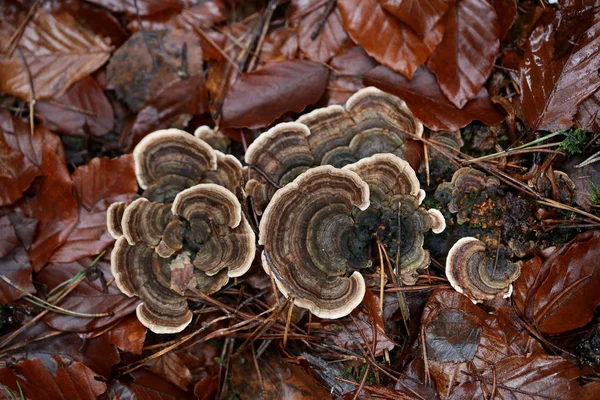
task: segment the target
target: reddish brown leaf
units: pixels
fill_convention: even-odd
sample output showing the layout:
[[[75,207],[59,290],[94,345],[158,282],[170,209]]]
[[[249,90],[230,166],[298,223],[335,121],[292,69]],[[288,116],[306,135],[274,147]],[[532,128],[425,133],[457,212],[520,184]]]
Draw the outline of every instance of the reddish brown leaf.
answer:
[[[597,91],[590,96],[579,105],[578,110],[574,118],[575,126],[579,128],[584,128],[594,132],[600,130],[600,91]]]
[[[593,318],[595,308],[600,304],[600,268],[597,261],[600,256],[600,230],[586,231],[578,235],[570,242],[553,253],[536,272],[535,276],[526,272],[526,281],[516,281],[515,290],[520,292],[518,296],[525,299],[523,317],[539,328],[541,332],[552,334],[566,332],[584,326]],[[526,295],[522,294],[526,290]]]
[[[35,108],[36,116],[41,119],[47,128],[68,135],[86,136],[85,135],[101,136],[109,132],[114,124],[114,115],[112,107],[98,83],[92,77],[87,77],[77,82],[63,95],[51,100],[37,102]]]
[[[194,399],[194,396],[183,391],[162,378],[148,371],[142,370],[137,370],[130,374],[134,377],[134,381],[131,384],[131,389],[137,398],[139,400],[189,400]]]
[[[130,17],[135,17],[138,15],[145,16],[174,8],[182,8],[182,0],[89,0],[90,3],[93,3],[117,13],[127,13]]]
[[[376,61],[365,52],[361,46],[356,46],[351,49],[332,58],[330,65],[338,71],[330,74],[327,86],[327,105],[336,104],[344,104],[349,97],[363,87],[364,87],[362,75],[378,65]]]
[[[231,359],[231,389],[243,400],[261,398],[271,400],[281,399],[292,400],[308,400],[319,399],[323,400],[331,398],[329,391],[320,385],[309,375],[300,366],[283,361],[278,353],[271,352],[263,355],[258,362],[260,363],[263,387],[258,377],[251,354],[245,353],[239,357]]]
[[[382,8],[377,0],[338,0],[337,5],[340,10],[344,27],[354,41],[365,49],[367,53],[383,64],[411,79],[413,74],[428,58],[442,39],[443,33],[443,24],[437,24],[423,40],[408,26],[398,20]]]
[[[498,26],[500,33],[500,39],[504,38],[513,24],[517,15],[517,7],[516,0],[494,0],[494,4],[496,13],[498,18]]]
[[[112,14],[106,10],[103,9],[93,8],[84,3],[78,9],[74,15],[78,23],[100,36],[104,37],[107,42],[116,47],[121,46],[127,39],[129,35],[121,25],[118,19]]]
[[[106,333],[107,341],[115,345],[122,350],[136,354],[141,354],[147,331],[147,328],[140,323],[136,315],[133,314],[124,318],[115,326]]]
[[[470,101],[461,109],[456,108],[442,93],[434,74],[424,67],[419,68],[411,81],[398,74],[383,66],[378,66],[364,75],[365,83],[373,85],[398,96],[403,99],[414,114],[424,125],[433,130],[456,130],[464,127],[474,120],[479,120],[488,125],[493,125],[502,121],[503,117],[496,109],[484,88]]]
[[[30,71],[37,100],[47,99],[63,94],[71,85],[94,71],[104,64],[109,57],[112,49],[103,39],[79,25],[69,13],[62,11],[51,13],[39,8],[27,24],[18,45],[19,50],[15,50],[12,54],[0,53],[0,91],[11,94],[26,100],[31,99],[31,88],[28,71]],[[23,21],[28,10],[14,2],[10,2],[10,6],[3,8],[2,20],[4,24],[0,28],[0,48],[6,48],[7,41]]]
[[[144,106],[138,114],[131,131],[126,132],[129,134],[121,136],[120,141],[123,148],[129,149],[136,145],[147,134],[159,129],[168,128],[174,121],[183,116],[187,118],[192,115],[199,115],[208,112],[208,98],[204,80],[202,73],[188,77],[187,79],[173,81],[161,90],[149,103]]]
[[[162,377],[168,381],[174,384],[186,392],[192,381],[192,376],[190,371],[182,360],[174,352],[170,352],[151,362],[151,366],[150,370],[154,373]]]
[[[17,149],[12,148],[6,141],[4,135],[0,135],[0,187],[3,187],[0,191],[0,206],[6,206],[14,203],[21,197],[23,192],[28,188],[34,179],[39,173],[39,169]]]
[[[296,58],[298,50],[298,39],[296,35],[296,32],[289,28],[280,28],[271,32],[266,36],[260,51],[259,63],[264,64],[289,60]]]
[[[240,127],[257,128],[266,126],[285,113],[290,111],[301,112],[307,105],[315,103],[323,94],[328,76],[328,69],[320,64],[313,62],[301,60],[295,60],[269,64],[257,71],[243,74],[230,89],[223,103],[220,125],[222,128],[231,127]]]
[[[409,26],[423,39],[442,18],[448,9],[449,3],[454,2],[451,0],[378,0],[382,7],[395,16],[401,21]]]
[[[445,28],[443,40],[430,57],[427,64],[430,70],[435,73],[442,91],[446,96],[456,107],[461,108],[472,98],[479,93],[492,70],[495,59],[499,49],[499,42],[500,34],[496,12],[491,0],[462,0],[455,5],[451,5],[444,19]]]
[[[15,230],[13,225],[8,216],[7,216],[0,210],[0,258],[4,257],[11,252],[14,248],[20,244]]]
[[[493,369],[489,368],[471,375],[471,381],[456,388],[449,397],[450,399],[480,398],[489,397],[493,391],[498,398],[505,399],[525,398],[530,399],[568,398],[573,399],[595,399],[600,390],[600,382],[594,381],[586,385],[582,384],[585,372],[572,363],[558,356],[543,355],[508,357],[498,362]]]
[[[94,400],[107,390],[106,384],[96,380],[96,373],[79,362],[74,362],[68,365],[63,364],[63,360],[58,355],[55,359],[57,366],[56,376],[50,372],[38,359],[21,361],[13,366],[15,372],[8,368],[0,368],[0,382],[19,398],[19,385],[25,397],[32,400],[64,399],[81,400]]]
[[[297,31],[300,50],[308,58],[315,61],[323,62],[327,62],[342,49],[350,44],[350,39],[343,27],[340,13],[338,9],[333,9],[326,15],[329,0],[292,0],[290,6],[290,21]]]
[[[586,17],[572,23],[579,24],[582,34],[577,37],[568,36],[565,41],[564,35],[572,35],[572,32],[563,32],[559,29],[561,21],[575,16],[558,12],[553,22],[538,26],[529,37],[528,44],[520,66],[520,82],[522,93],[522,105],[525,118],[533,130],[557,130],[571,127],[578,105],[600,88],[600,24],[600,18],[595,18],[584,32]],[[591,13],[596,11],[592,9],[584,12]]]
[[[113,280],[110,270],[110,258],[108,253],[98,263],[95,268],[59,305],[64,308],[73,311],[90,314],[109,313],[109,317],[83,318],[54,313],[47,314],[42,320],[55,329],[63,331],[80,332],[86,332],[108,326],[123,317],[133,312],[139,301],[137,298],[130,298],[121,293],[114,282],[106,288],[103,283]],[[54,264],[49,265],[36,277],[39,281],[47,286],[50,290],[65,281],[70,279],[78,273],[86,269],[91,264],[92,258],[85,258],[78,262]]]
[[[130,37],[125,44],[115,52],[107,67],[107,78],[110,88],[115,89],[118,97],[122,99],[133,111],[139,111],[151,100],[155,98],[162,89],[173,82],[181,79],[181,74],[186,73],[190,76],[202,74],[202,51],[199,39],[193,32],[176,29],[169,29],[162,31],[151,31],[139,32]],[[187,71],[182,68],[183,64],[187,65]]]
[[[27,253],[21,246],[15,248],[8,254],[0,259],[0,273],[8,278],[22,289],[29,293],[34,293],[35,289],[32,282],[32,270]],[[0,282],[0,303],[5,304],[10,303],[26,295],[21,291],[6,283],[3,279]]]
[[[36,238],[28,252],[34,270],[38,271],[43,267],[54,251],[64,243],[77,223],[78,219],[77,201],[73,193],[73,186],[71,178],[64,162],[47,141],[43,147],[43,161],[42,168],[43,180],[37,191],[36,195],[21,205],[27,209],[29,215],[34,216],[39,222]]]
[[[88,256],[97,255],[115,240],[108,232],[106,226],[106,211],[110,203],[129,200],[138,190],[132,155],[126,155],[112,160],[105,158],[95,158],[86,165],[77,168],[73,174],[73,183],[79,202],[79,215],[77,224],[66,238],[61,247],[55,250],[49,260],[51,262],[71,262]]]

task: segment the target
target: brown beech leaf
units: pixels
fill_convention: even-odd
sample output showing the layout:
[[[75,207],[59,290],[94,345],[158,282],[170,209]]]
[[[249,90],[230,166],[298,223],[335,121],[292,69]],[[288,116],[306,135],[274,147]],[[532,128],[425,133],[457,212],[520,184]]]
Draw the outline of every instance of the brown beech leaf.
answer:
[[[117,17],[106,10],[93,7],[85,3],[83,3],[76,11],[74,15],[78,23],[82,25],[98,35],[103,37],[113,46],[117,48],[125,42],[129,36],[126,30],[121,25]]]
[[[174,81],[181,79],[182,73],[191,76],[202,74],[202,51],[198,36],[192,32],[179,29],[166,29],[168,30],[138,32],[132,36],[115,52],[106,69],[109,87],[115,90],[118,97],[122,99],[133,111],[140,111],[150,100],[155,99],[159,92]]]
[[[12,251],[16,247],[21,243],[18,238],[14,227],[9,217],[0,210],[0,258],[4,257]]]
[[[121,318],[132,313],[139,302],[138,298],[130,298],[121,293],[114,282],[106,288],[105,284],[113,279],[110,269],[110,257],[108,253],[96,265],[93,270],[88,273],[86,277],[59,305],[64,308],[72,311],[91,314],[104,313],[110,313],[109,317],[83,318],[55,313],[49,313],[42,320],[56,330],[84,333],[110,325]],[[63,282],[72,278],[80,272],[85,270],[92,262],[92,258],[85,258],[77,262],[49,264],[42,272],[37,275],[37,280],[47,286],[50,290]]]
[[[160,129],[167,128],[178,118],[184,115],[188,117],[194,115],[199,115],[208,112],[208,97],[203,76],[202,74],[196,74],[185,79],[173,81],[157,93],[157,95],[144,106],[137,115],[132,129],[120,138],[120,143],[123,149],[130,149],[138,143],[147,134]]]
[[[579,128],[584,128],[590,131],[597,132],[600,128],[600,91],[596,91],[580,104],[574,118],[575,126]]]
[[[456,108],[442,93],[436,79],[435,75],[423,66],[416,71],[411,81],[384,66],[379,66],[364,74],[365,83],[376,86],[403,99],[416,117],[426,126],[433,130],[456,130],[464,127],[474,120],[479,120],[488,125],[493,125],[502,121],[504,117],[497,110],[491,101],[485,87],[461,109]]]
[[[488,398],[493,392],[499,399],[518,399],[522,398],[531,399],[595,399],[600,391],[600,383],[596,380],[583,385],[585,372],[574,364],[558,356],[540,354],[531,356],[511,356],[499,361],[495,367],[469,374],[472,380],[459,386],[450,393],[449,399],[482,398]]]
[[[0,187],[3,187],[0,191],[0,206],[6,206],[14,203],[21,197],[23,192],[28,188],[35,178],[40,172],[36,165],[29,160],[23,153],[9,145],[5,138],[4,131],[0,138]]]
[[[136,17],[137,15],[144,16],[175,8],[176,9],[182,8],[184,1],[180,0],[89,0],[89,2],[100,6],[117,13],[125,13],[131,17]]]
[[[430,70],[435,73],[442,91],[446,96],[457,108],[461,108],[472,98],[479,93],[492,70],[499,48],[499,42],[500,34],[496,12],[492,0],[462,0],[456,4],[451,5],[444,18],[445,28],[443,40],[432,54],[427,63]]]
[[[114,127],[114,115],[112,107],[96,80],[91,77],[86,77],[71,86],[65,94],[54,99],[36,102],[35,114],[45,125],[49,129],[68,135],[87,136],[85,135],[101,136],[107,133]]]
[[[307,400],[318,399],[322,400],[331,399],[328,389],[324,388],[301,367],[284,361],[278,352],[270,352],[263,354],[258,361],[261,367],[262,384],[253,365],[252,355],[247,352],[231,360],[231,389],[243,400],[248,400],[260,398],[267,400],[277,400],[281,399],[292,400]]]
[[[296,58],[298,50],[298,39],[295,31],[290,28],[280,28],[271,32],[266,36],[260,51],[259,64],[263,65],[268,63],[279,62]]]
[[[141,324],[136,315],[132,314],[133,315],[126,316],[113,327],[105,333],[107,341],[113,344],[123,351],[130,352],[136,354],[141,354],[147,332],[147,328]]]
[[[330,0],[292,0],[290,6],[290,23],[296,28],[298,36],[298,42],[301,52],[309,59],[320,62],[327,62],[342,49],[351,43],[350,39],[343,26],[339,9],[328,10]],[[325,15],[326,11],[330,14]]]
[[[32,270],[27,253],[23,247],[19,246],[14,248],[10,253],[0,258],[0,273],[8,278],[22,289],[30,293],[36,292],[32,280]],[[5,304],[10,303],[26,295],[22,291],[15,288],[7,283],[2,279],[0,282],[0,303]]]
[[[498,18],[498,26],[500,33],[500,39],[504,38],[513,24],[516,18],[517,14],[517,7],[516,0],[494,0],[494,4],[496,13]]]
[[[294,60],[264,65],[262,69],[242,75],[229,90],[223,102],[220,126],[224,128],[231,127],[237,127],[258,128],[266,126],[285,113],[291,111],[300,112],[308,105],[316,102],[324,92],[329,72],[327,68],[318,63],[301,60]]]
[[[425,62],[443,38],[443,24],[438,24],[422,39],[409,27],[390,14],[375,0],[337,0],[337,6],[341,12],[342,19],[345,29],[353,40],[364,48],[366,52],[380,62],[407,77],[411,78],[416,69]]]
[[[79,217],[76,225],[59,248],[55,250],[49,260],[51,262],[71,262],[88,256],[97,255],[115,240],[108,232],[106,226],[106,211],[112,202],[127,201],[138,191],[138,187],[134,169],[133,156],[129,154],[115,159],[101,158],[94,158],[86,165],[78,167],[72,175],[75,192],[79,200]]]
[[[130,389],[138,400],[191,400],[196,398],[193,395],[181,390],[176,386],[157,375],[149,371],[139,369],[131,373],[134,379],[130,385]],[[120,397],[122,400],[128,397]]]
[[[520,82],[522,93],[521,97],[524,117],[532,129],[553,131],[571,127],[574,123],[573,119],[578,109],[578,105],[600,88],[600,18],[596,16],[587,27],[585,15],[578,16],[577,23],[582,33],[576,37],[563,37],[572,32],[564,32],[559,28],[562,21],[574,17],[566,12],[558,11],[553,22],[540,25],[531,33],[520,67]],[[583,11],[576,9],[576,13],[596,13],[594,8]]]
[[[187,367],[182,359],[174,352],[170,352],[151,362],[151,371],[169,381],[185,391],[187,391],[193,380],[190,370]]]
[[[347,51],[335,56],[331,59],[330,64],[337,72],[332,72],[329,77],[327,88],[326,99],[327,105],[336,104],[344,104],[352,94],[364,87],[363,79],[362,75],[378,65],[376,61],[365,52],[363,48],[359,46],[355,46]]]
[[[0,92],[4,92],[30,101],[31,93],[29,70],[32,78],[36,100],[42,100],[62,95],[74,83],[95,71],[108,60],[112,48],[102,39],[78,24],[72,15],[65,11],[51,13],[38,8],[26,25],[16,51],[11,54],[4,52],[0,53]],[[3,25],[0,29],[0,48],[4,48],[12,34],[23,22],[28,10],[16,2],[9,1],[10,6],[3,7],[1,17]]]
[[[73,193],[73,183],[63,159],[58,155],[49,142],[45,142],[43,146],[42,181],[35,195],[20,206],[27,209],[28,214],[36,218],[39,222],[36,238],[28,252],[34,271],[41,270],[54,251],[65,242],[76,225],[78,220],[78,213],[77,200]]]
[[[0,382],[4,387],[9,388],[18,399],[21,388],[26,399],[37,400],[59,399],[86,400],[94,400],[106,391],[106,384],[95,379],[96,373],[80,362],[65,363],[60,356],[55,356],[55,361],[57,365],[55,374],[49,371],[39,359],[25,360],[14,364],[11,369],[7,368],[0,369]]]
[[[401,21],[409,26],[422,38],[426,37],[427,35],[440,20],[444,15],[448,9],[449,4],[453,2],[452,0],[378,0],[382,7],[395,16]]]
[[[515,291],[521,292],[518,296],[522,299],[524,318],[529,321],[543,333],[554,334],[566,332],[584,326],[592,319],[596,308],[600,303],[600,266],[597,261],[600,256],[600,230],[594,230],[579,234],[570,242],[556,250],[542,265],[535,269],[536,275],[526,274],[524,281],[516,280]],[[525,290],[526,295],[521,294]]]

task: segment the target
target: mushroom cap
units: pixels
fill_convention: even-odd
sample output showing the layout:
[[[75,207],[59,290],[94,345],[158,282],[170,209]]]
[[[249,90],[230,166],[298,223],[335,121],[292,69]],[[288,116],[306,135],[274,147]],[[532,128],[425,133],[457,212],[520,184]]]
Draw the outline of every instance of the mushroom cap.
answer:
[[[124,212],[129,202],[115,202],[110,205],[107,210],[107,227],[108,231],[114,239],[119,239],[123,234],[121,222]]]
[[[202,140],[181,130],[175,129],[167,129],[154,132],[143,138],[134,150],[135,171],[139,185],[142,189],[146,189],[160,179],[171,175],[184,177],[199,183],[205,170],[213,170],[217,168],[217,159],[212,147]]]
[[[465,237],[456,242],[449,251],[446,263],[446,276],[454,289],[470,298],[475,303],[490,300],[500,296],[507,298],[512,294],[512,282],[519,277],[521,269],[521,262],[511,262],[506,256],[497,258],[488,254],[485,244],[476,238],[470,237]]]
[[[230,148],[231,144],[231,140],[224,134],[221,131],[213,129],[205,125],[204,125],[197,128],[194,132],[194,136],[204,141],[210,145],[214,149],[222,152],[226,152]]]
[[[156,333],[174,333],[182,331],[191,321],[192,315],[188,308],[186,298],[177,293],[169,288],[169,279],[163,271],[165,267],[153,249],[140,242],[132,246],[128,244],[125,237],[121,237],[116,243],[111,255],[111,271],[120,290],[125,294],[129,296],[137,295],[144,302],[137,307],[136,312],[141,323]]]
[[[263,267],[272,273],[284,295],[294,297],[296,305],[309,309],[316,315],[325,318],[338,318],[349,314],[362,300],[365,288],[362,276],[358,273],[353,273],[350,277],[346,277],[350,254],[349,249],[338,246],[353,229],[352,212],[354,207],[364,211],[369,205],[369,187],[357,174],[348,170],[341,170],[328,166],[321,166],[307,171],[291,183],[276,192],[271,202],[265,211],[260,223],[259,243],[265,246],[263,261]]]
[[[245,190],[252,199],[257,213],[261,214],[277,188],[266,180],[263,175],[280,187],[285,186],[306,170],[321,165],[332,165],[339,168],[375,154],[389,153],[404,157],[414,150],[412,146],[408,146],[411,136],[421,137],[424,128],[414,117],[403,101],[376,88],[371,87],[360,90],[349,99],[344,107],[335,105],[315,110],[300,117],[296,122],[279,124],[260,136],[249,146],[245,156],[245,162],[253,168]]]
[[[164,231],[167,225],[173,218],[170,210],[170,206],[162,203],[151,202],[144,198],[139,198],[128,204],[124,211],[121,220],[121,226],[123,235],[131,246],[138,242],[143,242],[148,246],[154,248],[160,243]]]

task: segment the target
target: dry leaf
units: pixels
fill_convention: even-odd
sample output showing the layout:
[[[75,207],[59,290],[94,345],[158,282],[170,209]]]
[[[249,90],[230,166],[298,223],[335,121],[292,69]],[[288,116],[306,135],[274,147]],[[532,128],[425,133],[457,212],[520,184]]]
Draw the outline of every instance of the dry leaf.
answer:
[[[378,0],[382,7],[395,16],[401,21],[409,26],[423,39],[442,18],[448,9],[449,4],[455,2],[452,0]]]

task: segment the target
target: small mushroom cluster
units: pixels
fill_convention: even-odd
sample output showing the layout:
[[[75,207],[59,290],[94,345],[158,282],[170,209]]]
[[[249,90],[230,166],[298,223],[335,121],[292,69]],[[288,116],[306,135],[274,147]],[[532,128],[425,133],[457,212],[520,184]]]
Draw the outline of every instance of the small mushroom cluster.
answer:
[[[375,154],[384,153],[394,154],[408,161],[416,169],[420,161],[421,145],[410,139],[421,137],[424,128],[414,117],[404,102],[398,98],[372,87],[361,90],[349,98],[344,107],[335,105],[315,110],[301,117],[295,122],[278,124],[262,135],[249,146],[244,159],[251,169],[250,178],[246,185],[246,191],[252,200],[257,214],[261,214],[279,187],[284,187],[308,169],[321,165],[330,165],[339,168]]]
[[[156,333],[172,333],[181,331],[190,323],[192,315],[187,306],[186,296],[198,291],[208,294],[216,292],[232,277],[241,276],[248,270],[255,256],[255,235],[243,214],[239,197],[243,198],[242,165],[233,157],[216,151],[200,138],[175,129],[156,131],[145,137],[134,149],[135,170],[139,185],[144,190],[142,196],[129,203],[113,203],[107,211],[107,225],[110,232],[117,240],[111,256],[111,269],[120,290],[129,296],[138,296],[143,301],[136,309],[139,321]]]

